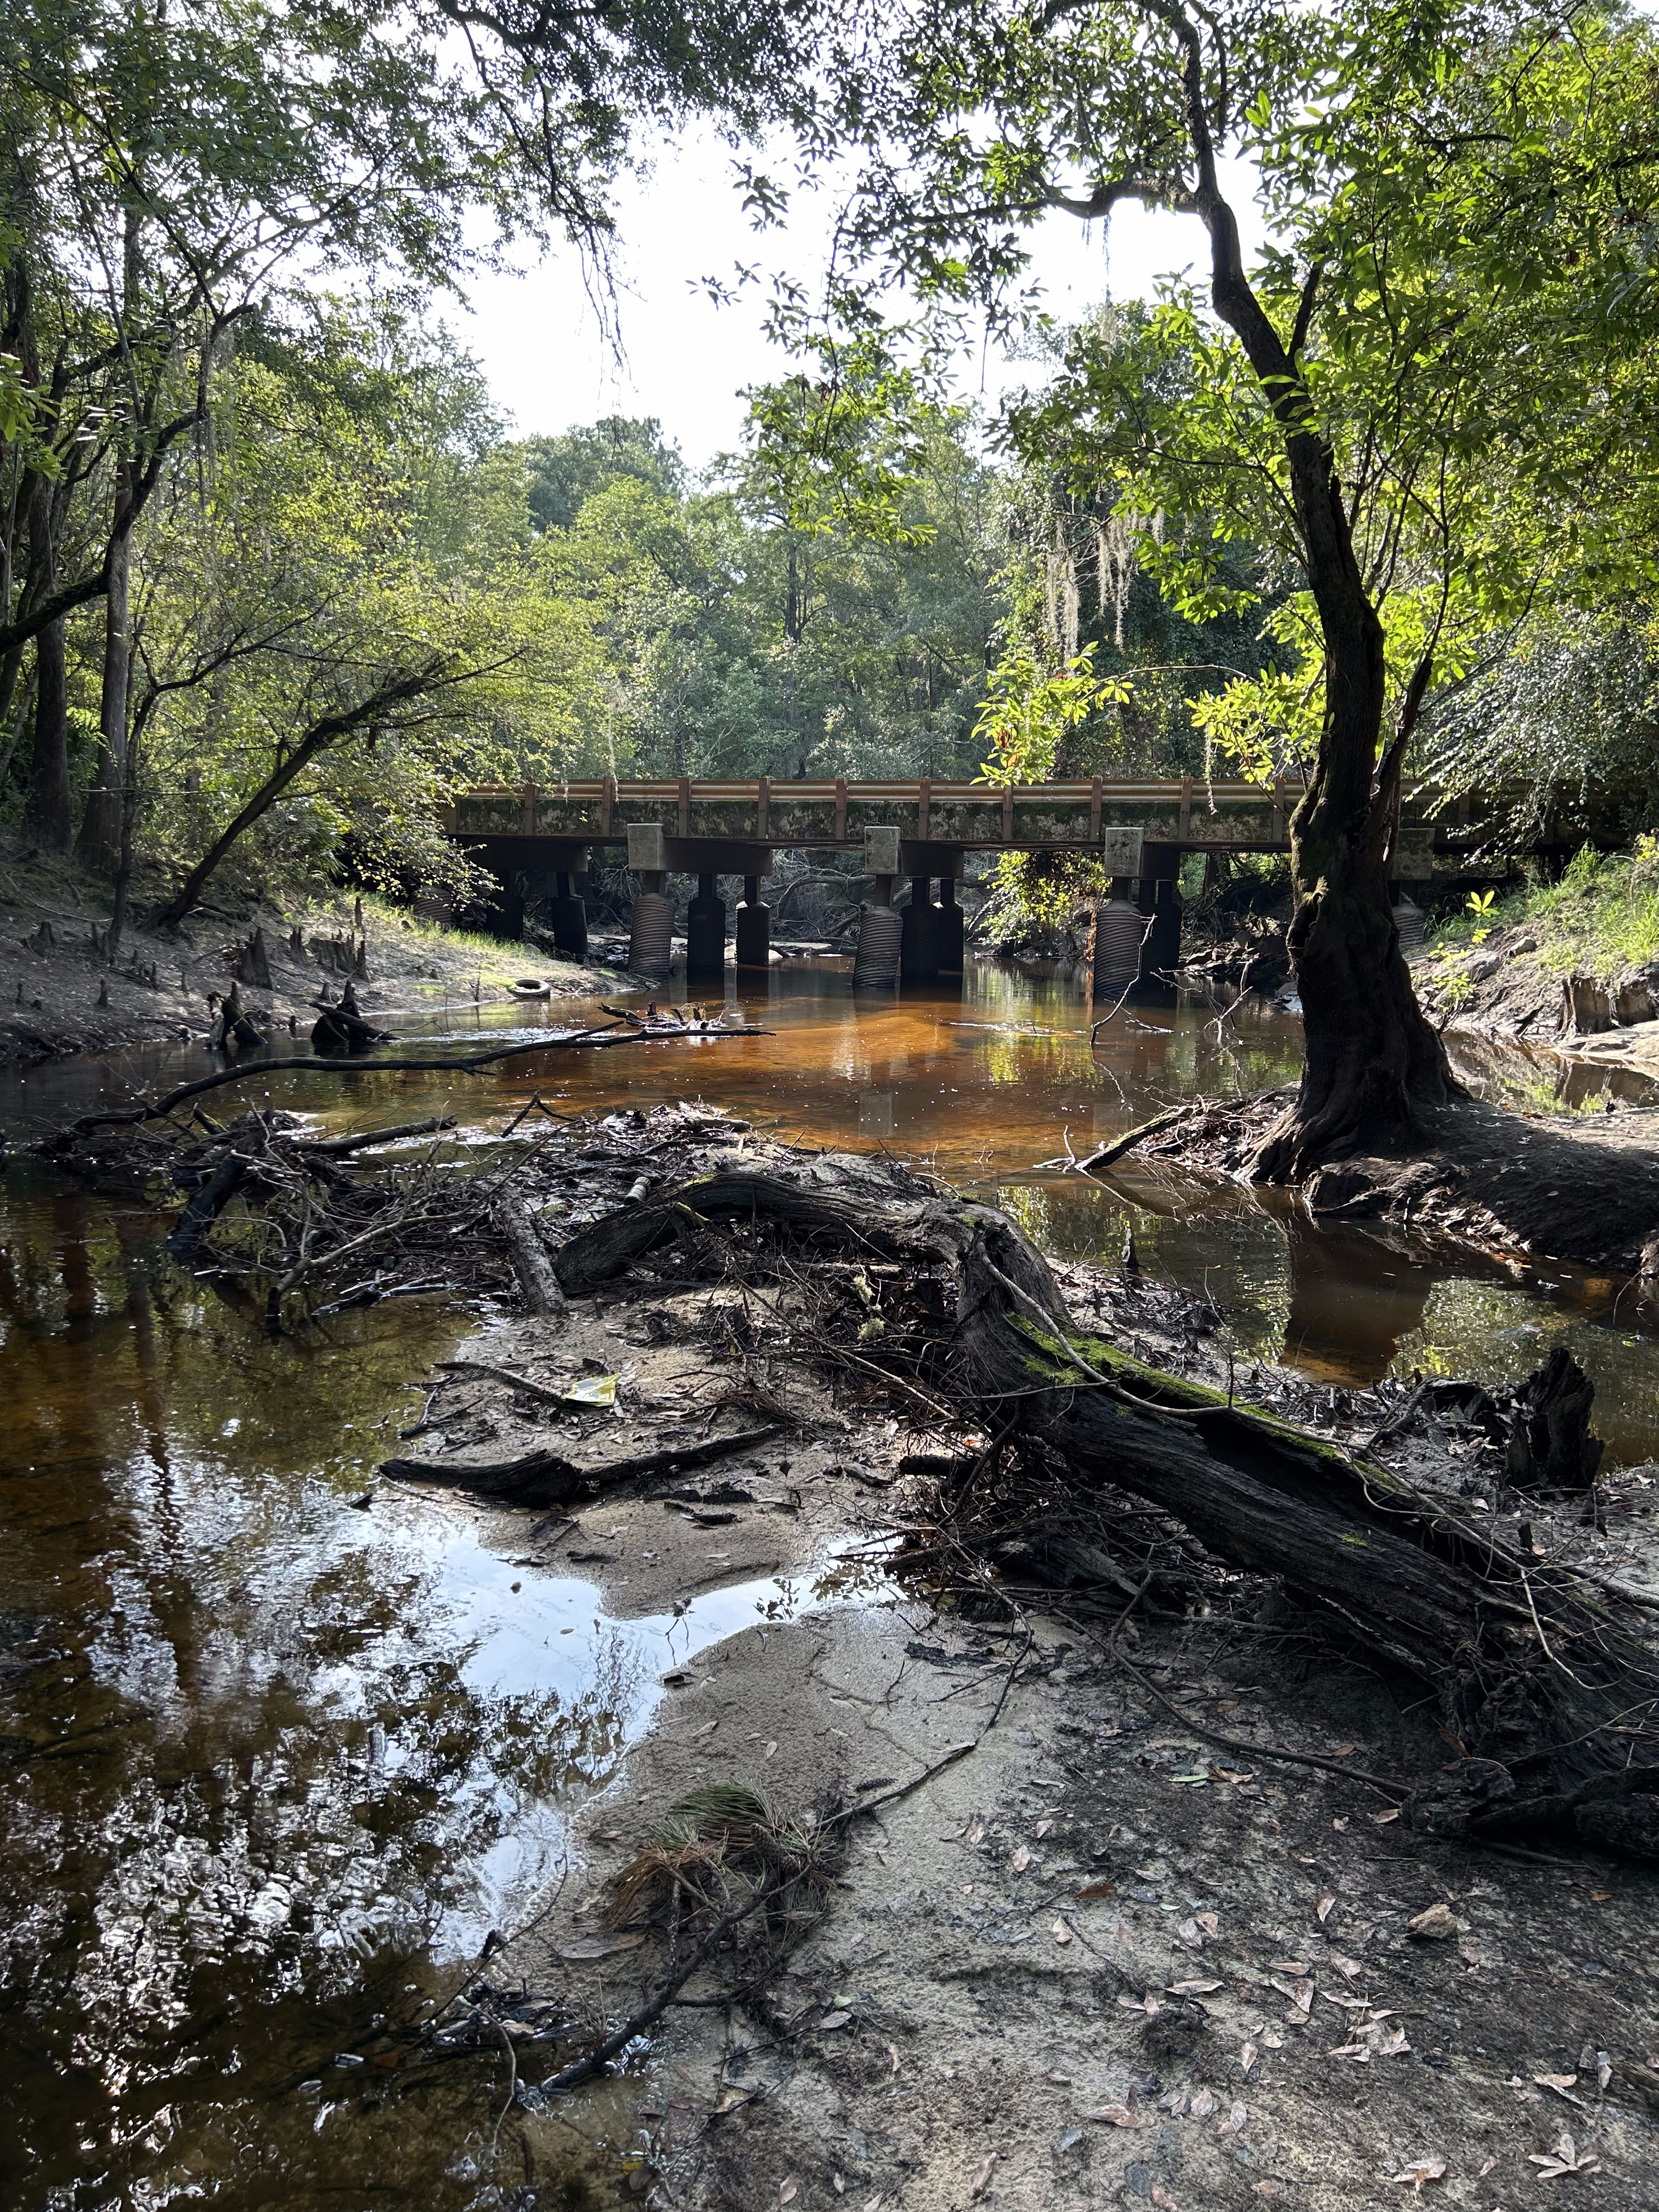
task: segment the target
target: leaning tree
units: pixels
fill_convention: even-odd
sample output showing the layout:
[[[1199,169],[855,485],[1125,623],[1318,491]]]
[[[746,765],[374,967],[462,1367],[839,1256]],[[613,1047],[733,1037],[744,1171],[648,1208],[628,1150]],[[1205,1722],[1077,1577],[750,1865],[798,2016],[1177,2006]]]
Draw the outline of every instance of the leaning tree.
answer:
[[[1259,1178],[1298,1181],[1328,1158],[1418,1139],[1424,1113],[1455,1094],[1441,1041],[1417,1007],[1387,892],[1406,757],[1432,684],[1464,668],[1473,644],[1551,590],[1599,588],[1632,572],[1604,524],[1617,471],[1586,435],[1615,386],[1628,392],[1632,320],[1647,313],[1640,221],[1656,178],[1653,41],[1644,24],[1573,8],[1364,5],[1335,14],[1261,0],[1214,7],[1193,0],[917,0],[846,75],[842,125],[863,157],[846,238],[928,296],[1011,313],[1032,226],[1055,211],[1099,222],[1126,201],[1194,216],[1209,237],[1207,300],[1176,283],[1127,343],[1110,316],[1073,340],[1065,374],[1020,427],[1081,486],[1170,526],[1146,538],[1148,562],[1192,612],[1224,605],[1222,549],[1248,538],[1297,586],[1288,619],[1310,646],[1308,785],[1290,825],[1296,907],[1289,939],[1305,1015],[1306,1060],[1298,1096],[1256,1156]],[[1261,201],[1269,243],[1252,259],[1241,241],[1241,194]],[[1282,679],[1265,710],[1295,707]]]

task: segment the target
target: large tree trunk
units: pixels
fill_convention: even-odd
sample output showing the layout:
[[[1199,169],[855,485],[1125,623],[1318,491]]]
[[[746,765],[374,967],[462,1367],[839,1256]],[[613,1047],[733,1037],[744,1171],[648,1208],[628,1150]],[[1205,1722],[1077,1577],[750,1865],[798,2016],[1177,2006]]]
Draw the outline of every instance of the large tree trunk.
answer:
[[[1384,751],[1385,670],[1383,630],[1360,570],[1336,459],[1297,362],[1301,330],[1285,342],[1259,301],[1244,271],[1236,216],[1218,188],[1197,26],[1172,7],[1158,10],[1183,45],[1188,124],[1199,177],[1193,202],[1211,237],[1212,305],[1242,344],[1282,437],[1309,585],[1319,615],[1324,644],[1325,711],[1314,775],[1291,822],[1292,876],[1297,904],[1288,943],[1304,1012],[1307,1055],[1297,1098],[1260,1151],[1252,1171],[1260,1181],[1301,1181],[1322,1163],[1362,1149],[1392,1149],[1415,1134],[1419,1108],[1443,1103],[1455,1089],[1439,1037],[1418,1010],[1388,897],[1387,871],[1403,752],[1432,670],[1426,654],[1412,681],[1397,731]],[[1303,321],[1312,310],[1316,271],[1304,296]]]
[[[132,472],[129,464],[120,471],[112,523],[100,714],[100,739],[93,784],[88,793],[77,848],[82,860],[111,875],[118,866],[123,797],[125,790],[130,659],[129,613],[132,539],[131,526]]]
[[[1251,1572],[1277,1577],[1309,1624],[1431,1685],[1462,1756],[1411,1799],[1408,1815],[1428,1831],[1479,1838],[1553,1832],[1650,1856],[1659,1855],[1659,1752],[1644,1724],[1656,1697],[1654,1662],[1595,1588],[1508,1548],[1478,1517],[1288,1425],[1237,1407],[1223,1394],[1153,1370],[1079,1330],[1042,1257],[1007,1216],[980,1206],[929,1196],[888,1204],[758,1170],[721,1172],[614,1214],[567,1243],[554,1262],[569,1296],[589,1294],[658,1244],[720,1219],[769,1220],[811,1240],[811,1250],[879,1251],[920,1270],[945,1264],[954,1295],[955,1326],[944,1349],[963,1422],[1039,1449],[1054,1472],[1054,1512],[1062,1517],[1066,1492],[1127,1491],[1176,1516],[1216,1557]]]
[[[37,664],[33,723],[33,742],[28,798],[24,819],[25,830],[42,844],[60,851],[69,849],[73,829],[69,774],[65,624],[61,617],[41,630],[34,641]]]

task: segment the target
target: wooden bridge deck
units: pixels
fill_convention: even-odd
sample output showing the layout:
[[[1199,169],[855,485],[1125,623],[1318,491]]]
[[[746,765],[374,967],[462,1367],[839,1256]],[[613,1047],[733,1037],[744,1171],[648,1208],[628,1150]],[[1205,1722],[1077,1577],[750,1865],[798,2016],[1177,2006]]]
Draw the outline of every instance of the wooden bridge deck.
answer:
[[[895,826],[908,845],[958,850],[1083,851],[1099,847],[1107,827],[1138,828],[1147,845],[1183,851],[1272,851],[1287,845],[1289,817],[1304,786],[1281,778],[1271,786],[1189,778],[1176,781],[1090,780],[997,788],[978,781],[747,781],[574,780],[553,786],[479,787],[458,796],[445,826],[458,841],[492,847],[517,867],[570,865],[555,857],[557,848],[624,843],[629,824],[654,823],[672,840],[828,852],[860,848],[866,828]],[[1422,819],[1437,793],[1408,795],[1401,841],[1417,856],[1402,874],[1430,873],[1435,848],[1451,855],[1479,833],[1464,806],[1462,822]]]

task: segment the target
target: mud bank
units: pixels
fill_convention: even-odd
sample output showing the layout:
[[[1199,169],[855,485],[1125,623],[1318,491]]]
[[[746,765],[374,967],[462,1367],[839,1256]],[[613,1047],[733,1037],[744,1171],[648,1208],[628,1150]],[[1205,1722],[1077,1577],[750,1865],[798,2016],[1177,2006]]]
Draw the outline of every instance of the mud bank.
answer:
[[[109,887],[67,862],[41,857],[15,843],[0,850],[0,1065],[24,1065],[63,1055],[207,1036],[212,1021],[210,994],[221,999],[237,981],[241,1000],[264,1030],[308,1034],[324,989],[337,1000],[348,979],[368,1018],[410,1018],[510,1002],[517,980],[535,981],[556,999],[592,991],[599,972],[535,950],[448,931],[374,902],[286,904],[227,898],[207,902],[178,931],[161,934],[131,922],[112,963],[101,946],[109,916]],[[258,981],[248,948],[257,930],[270,981]]]
[[[1147,1528],[1148,1572],[1106,1611],[1031,1534],[972,1583],[929,1568],[925,1540],[945,1462],[984,1448],[932,1394],[925,1361],[893,1366],[871,1319],[895,1330],[907,1287],[884,1263],[832,1264],[816,1290],[817,1346],[802,1350],[799,1312],[737,1262],[723,1275],[694,1232],[684,1254],[575,1295],[556,1323],[511,1322],[448,1369],[387,1480],[549,1485],[516,1515],[526,1573],[580,1564],[613,1613],[678,1607],[717,1579],[795,1572],[800,1609],[769,1601],[750,1626],[665,1674],[658,1723],[581,1822],[567,1879],[487,1960],[439,2026],[459,2051],[514,2055],[496,2175],[550,2203],[577,2156],[597,2186],[664,2207],[1088,2205],[1350,2207],[1400,2202],[1399,2184],[1485,2208],[1553,2176],[1588,2206],[1659,2204],[1659,2078],[1651,2049],[1659,1885],[1653,1870],[1589,1853],[1474,1850],[1414,1831],[1399,1812],[1402,1787],[1431,1784],[1453,1741],[1410,1685],[1315,1636],[1270,1577],[1218,1571],[1164,1524]],[[1243,1401],[1352,1447],[1370,1443],[1396,1472],[1484,1514],[1495,1538],[1659,1590],[1659,1553],[1645,1526],[1651,1467],[1555,1502],[1506,1494],[1496,1445],[1451,1395],[1407,1408],[1401,1389],[1332,1393],[1266,1367],[1232,1375],[1210,1346],[1218,1316],[1127,1273],[1066,1267],[1060,1286],[1079,1320],[1169,1373],[1226,1382]],[[630,1905],[617,1883],[685,1806],[722,1787],[763,1805],[779,1827],[823,1837],[822,1893],[780,1939],[718,1948],[596,2084],[555,2091],[558,2070],[672,1979],[696,1940],[695,1898],[666,1921]],[[871,1210],[917,1193],[902,1171],[845,1158],[819,1164],[825,1185],[860,1179]],[[581,1376],[619,1376],[616,1408],[580,1409]],[[773,1167],[783,1152],[731,1131],[724,1157]]]

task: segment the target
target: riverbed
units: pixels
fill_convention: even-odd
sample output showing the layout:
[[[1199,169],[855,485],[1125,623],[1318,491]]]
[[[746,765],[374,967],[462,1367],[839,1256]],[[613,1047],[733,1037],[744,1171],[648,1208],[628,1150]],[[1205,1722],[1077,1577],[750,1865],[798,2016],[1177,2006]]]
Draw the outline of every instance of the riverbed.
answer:
[[[421,1409],[420,1379],[490,1316],[419,1301],[341,1317],[305,1340],[268,1338],[258,1319],[167,1263],[155,1216],[55,1184],[27,1162],[10,1167],[0,1201],[0,1447],[9,1537],[0,1632],[9,1799],[0,1893],[5,1920],[9,2142],[0,2152],[4,2201],[34,2206],[404,2203],[434,2209],[507,2202],[490,2168],[476,2072],[402,2096],[363,2094],[374,2019],[446,1996],[489,1937],[531,1917],[567,1864],[568,1822],[649,1730],[665,1669],[756,1619],[828,1602],[816,1561],[639,1620],[605,1608],[593,1585],[518,1559],[492,1516],[449,1498],[400,1495],[359,1510],[371,1474]],[[1143,1268],[1208,1297],[1239,1363],[1285,1360],[1337,1385],[1419,1370],[1512,1380],[1564,1340],[1597,1383],[1596,1426],[1616,1464],[1645,1461],[1659,1444],[1659,1336],[1617,1284],[1560,1267],[1495,1269],[1315,1228],[1292,1203],[1231,1188],[1204,1192],[1131,1167],[1102,1188],[1066,1164],[1169,1103],[1289,1080],[1301,1049],[1294,1017],[1253,1003],[1221,1021],[1207,1005],[1123,1011],[1091,1048],[1091,1013],[1073,979],[976,963],[960,990],[852,999],[844,963],[784,969],[741,1001],[769,1036],[516,1060],[476,1079],[421,1074],[256,1078],[242,1095],[347,1125],[447,1109],[462,1117],[459,1142],[539,1097],[558,1115],[599,1114],[699,1097],[779,1136],[840,1150],[884,1149],[1007,1206],[1037,1241],[1064,1257],[1117,1263],[1130,1231]],[[57,1062],[7,1077],[3,1126],[16,1137],[204,1066],[197,1048]],[[597,1010],[559,1004],[560,1026]]]

